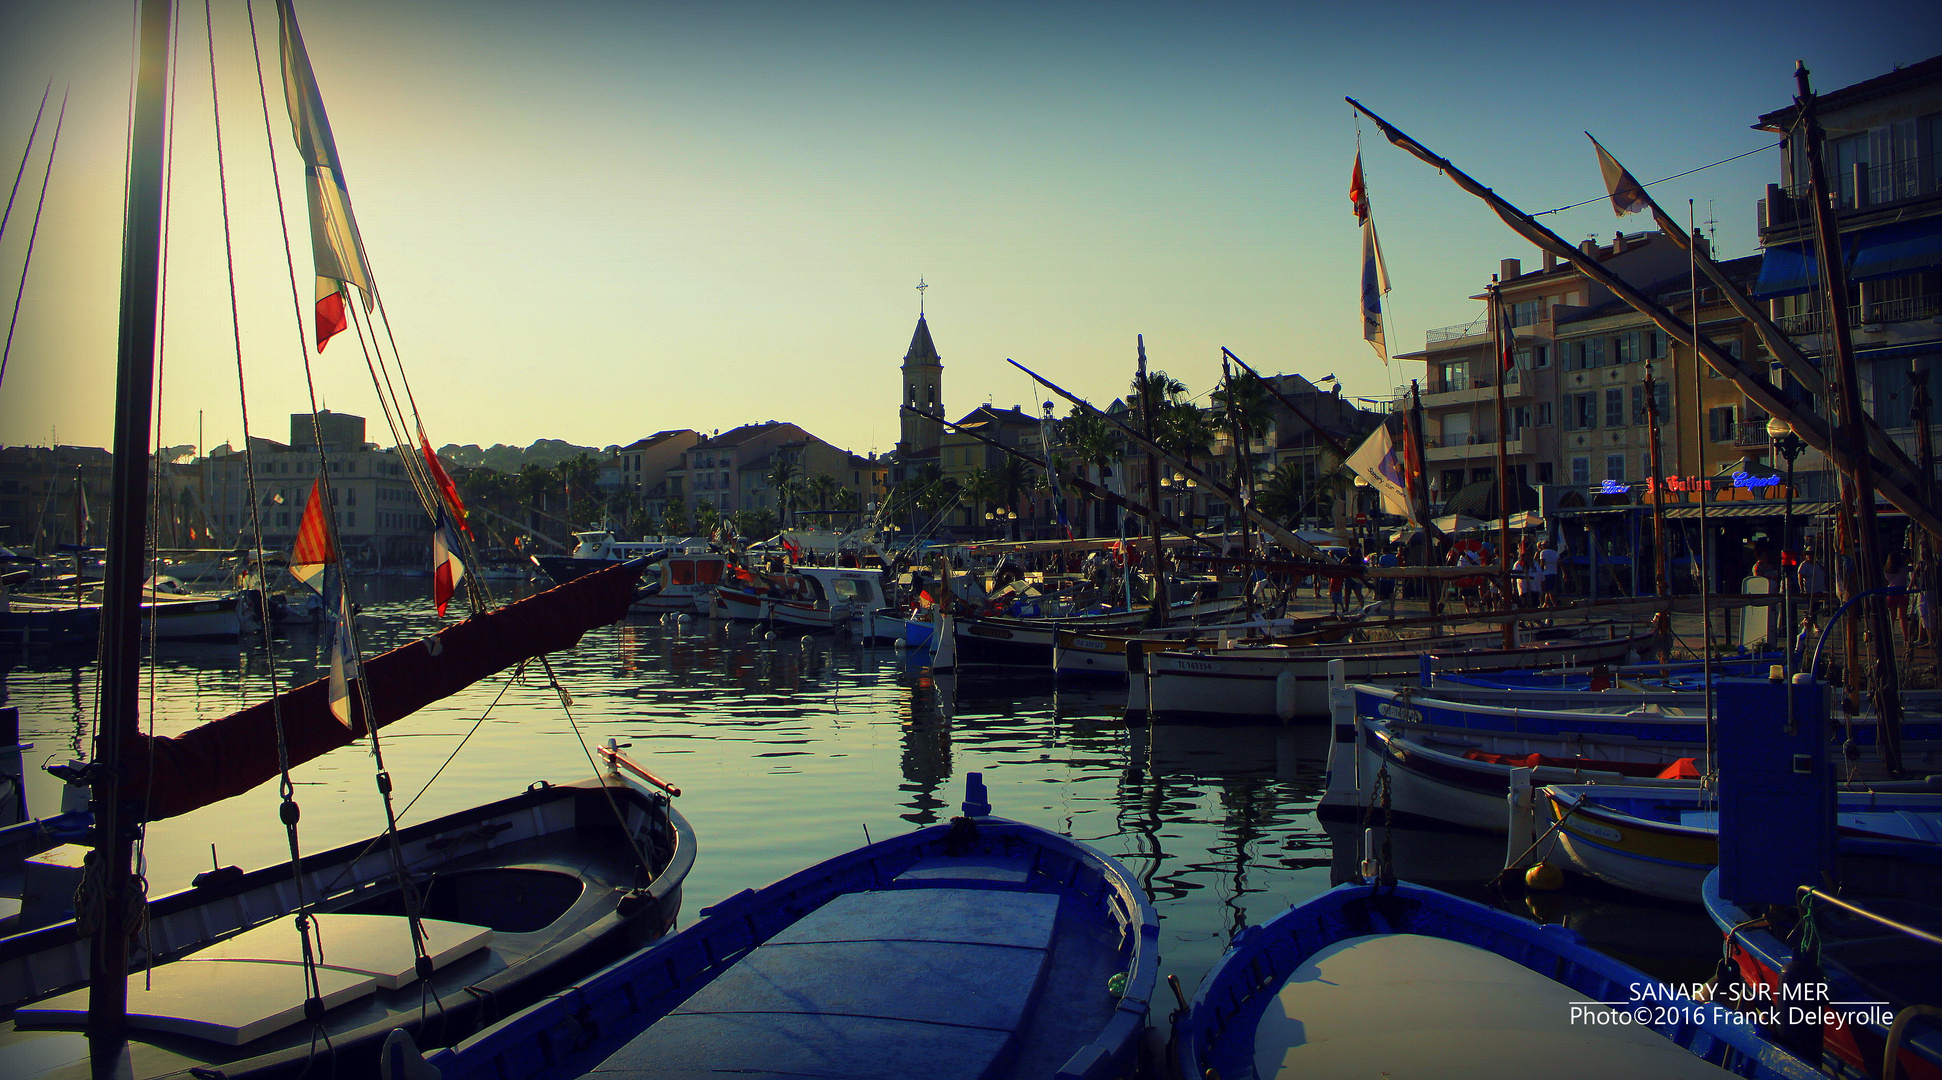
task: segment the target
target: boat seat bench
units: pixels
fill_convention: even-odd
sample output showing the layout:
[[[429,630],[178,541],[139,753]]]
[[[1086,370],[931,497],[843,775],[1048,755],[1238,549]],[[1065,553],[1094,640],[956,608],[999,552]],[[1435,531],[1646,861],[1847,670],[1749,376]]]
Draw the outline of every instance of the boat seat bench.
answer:
[[[1007,1066],[1046,977],[1060,902],[1058,894],[1002,888],[1027,882],[1027,865],[1014,860],[948,859],[919,864],[902,874],[890,889],[841,894],[751,951],[667,1016],[606,1059],[590,1076],[663,1080],[712,1077],[900,1078],[921,1075],[942,1080],[983,1080]],[[1000,884],[999,889],[952,887],[955,882]]]

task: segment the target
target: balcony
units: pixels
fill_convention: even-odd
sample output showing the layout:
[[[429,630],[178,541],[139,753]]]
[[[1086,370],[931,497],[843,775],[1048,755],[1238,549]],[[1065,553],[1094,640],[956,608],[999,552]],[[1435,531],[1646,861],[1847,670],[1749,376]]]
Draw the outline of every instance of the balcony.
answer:
[[[1850,306],[1848,315],[1850,327],[1903,323],[1942,316],[1942,293],[1878,301]],[[1818,334],[1829,330],[1825,308],[1777,318],[1775,323],[1783,332],[1793,336]]]
[[[1491,331],[1486,311],[1465,324],[1457,324],[1428,330],[1425,336],[1426,344],[1454,341],[1486,335]]]
[[[1733,441],[1733,446],[1737,449],[1747,449],[1764,448],[1769,445],[1769,437],[1766,430],[1767,420],[1756,420],[1736,423]]]
[[[1425,408],[1460,405],[1495,400],[1497,381],[1494,374],[1485,376],[1468,376],[1448,379],[1424,391],[1423,400]],[[1506,400],[1526,396],[1525,384],[1517,377],[1519,373],[1514,371],[1504,387]]]
[[[1827,179],[1837,213],[1862,211],[1932,194],[1942,190],[1942,151],[1925,160],[1918,158],[1877,166],[1862,164],[1843,170],[1830,169]],[[1759,221],[1764,230],[1790,229],[1811,223],[1812,211],[1806,187],[1769,185],[1767,198],[1759,202]]]
[[[1425,437],[1425,457],[1428,462],[1477,459],[1494,459],[1497,451],[1496,436],[1494,432],[1482,432],[1474,434],[1450,437],[1446,446],[1445,440],[1437,437]],[[1521,432],[1505,442],[1505,455],[1515,455],[1523,452]]]

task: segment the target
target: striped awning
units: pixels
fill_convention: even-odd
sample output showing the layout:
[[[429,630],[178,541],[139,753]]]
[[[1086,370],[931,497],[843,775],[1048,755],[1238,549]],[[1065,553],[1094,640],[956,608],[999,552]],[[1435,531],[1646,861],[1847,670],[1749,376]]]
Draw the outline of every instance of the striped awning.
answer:
[[[1787,504],[1782,500],[1761,500],[1750,502],[1728,502],[1708,505],[1704,508],[1708,519],[1781,517],[1787,512]],[[1793,503],[1792,511],[1795,516],[1818,516],[1833,512],[1838,504],[1831,502],[1801,502]],[[1665,510],[1666,519],[1698,519],[1702,507],[1694,504],[1684,504]]]

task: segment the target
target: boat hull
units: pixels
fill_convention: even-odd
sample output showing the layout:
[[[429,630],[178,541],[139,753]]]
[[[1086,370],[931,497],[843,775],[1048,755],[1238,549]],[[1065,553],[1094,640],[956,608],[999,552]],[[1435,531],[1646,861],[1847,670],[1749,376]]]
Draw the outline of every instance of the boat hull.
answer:
[[[1405,643],[1391,650],[1377,651],[1371,646],[1304,646],[1204,652],[1163,651],[1146,654],[1145,711],[1170,720],[1265,722],[1328,717],[1329,662],[1341,660],[1344,678],[1352,682],[1401,681],[1419,679],[1427,653]],[[1434,654],[1437,667],[1443,670],[1491,671],[1540,665],[1593,664],[1620,659],[1652,643],[1652,634],[1540,643],[1513,649],[1466,649]]]
[[[1157,919],[1136,882],[1118,863],[1080,844],[1028,825],[985,817],[972,826],[937,826],[868,846],[710,908],[701,921],[458,1046],[427,1058],[446,1080],[524,1076],[567,1076],[663,1066],[688,1070],[838,1076],[1013,1076],[1005,1061],[1034,1064],[1028,1074],[1094,1080],[1127,1075],[1135,1068],[1157,970]],[[564,1022],[591,1036],[563,1046],[554,1036]],[[1039,969],[1041,943],[1062,958]]]
[[[444,1008],[425,1027],[422,982],[362,991],[323,1014],[331,1045],[321,1066],[342,1075],[376,1075],[377,1050],[392,1028],[408,1029],[423,1043],[447,1043],[672,929],[695,850],[693,832],[668,800],[615,781],[535,788],[519,796],[400,830],[398,840],[405,867],[425,896],[423,915],[491,929],[490,945],[439,968],[428,981]],[[143,1020],[142,965],[153,958],[162,969],[221,961],[179,959],[207,951],[255,927],[290,918],[298,891],[289,863],[245,873],[226,874],[150,903],[145,944],[131,976],[131,1077],[174,1075],[194,1064],[231,1078],[294,1075],[311,1061],[310,1029],[300,1020],[233,1045],[183,1033],[185,1021],[164,1015]],[[80,1028],[62,1012],[63,999],[85,998],[88,942],[70,919],[0,939],[0,993],[8,1003],[26,1002],[0,1030],[0,1059],[35,1048],[43,1054]],[[306,856],[302,890],[321,914],[400,917],[403,911],[387,846],[374,840]],[[79,1060],[43,1074],[47,1079],[88,1076],[84,1039]],[[302,968],[291,963],[288,993],[302,1004]],[[639,873],[629,845],[648,853],[654,876]],[[615,821],[616,807],[628,825],[624,834]]]

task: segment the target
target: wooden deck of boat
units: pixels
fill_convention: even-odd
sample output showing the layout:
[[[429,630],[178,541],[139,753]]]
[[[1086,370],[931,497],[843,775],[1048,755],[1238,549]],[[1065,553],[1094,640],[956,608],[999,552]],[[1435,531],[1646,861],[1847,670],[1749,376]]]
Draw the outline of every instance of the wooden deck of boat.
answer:
[[[1061,908],[1078,902],[1054,893],[1022,891],[1029,874],[1023,861],[948,859],[921,863],[899,876],[900,888],[843,894],[756,948],[658,1023],[608,1057],[589,1076],[670,1080],[829,1077],[964,1080],[1015,1075],[1051,1075],[1073,1051],[1073,1032],[1097,1031],[1115,1006],[1099,956],[1114,952],[1086,938],[1086,922]]]

